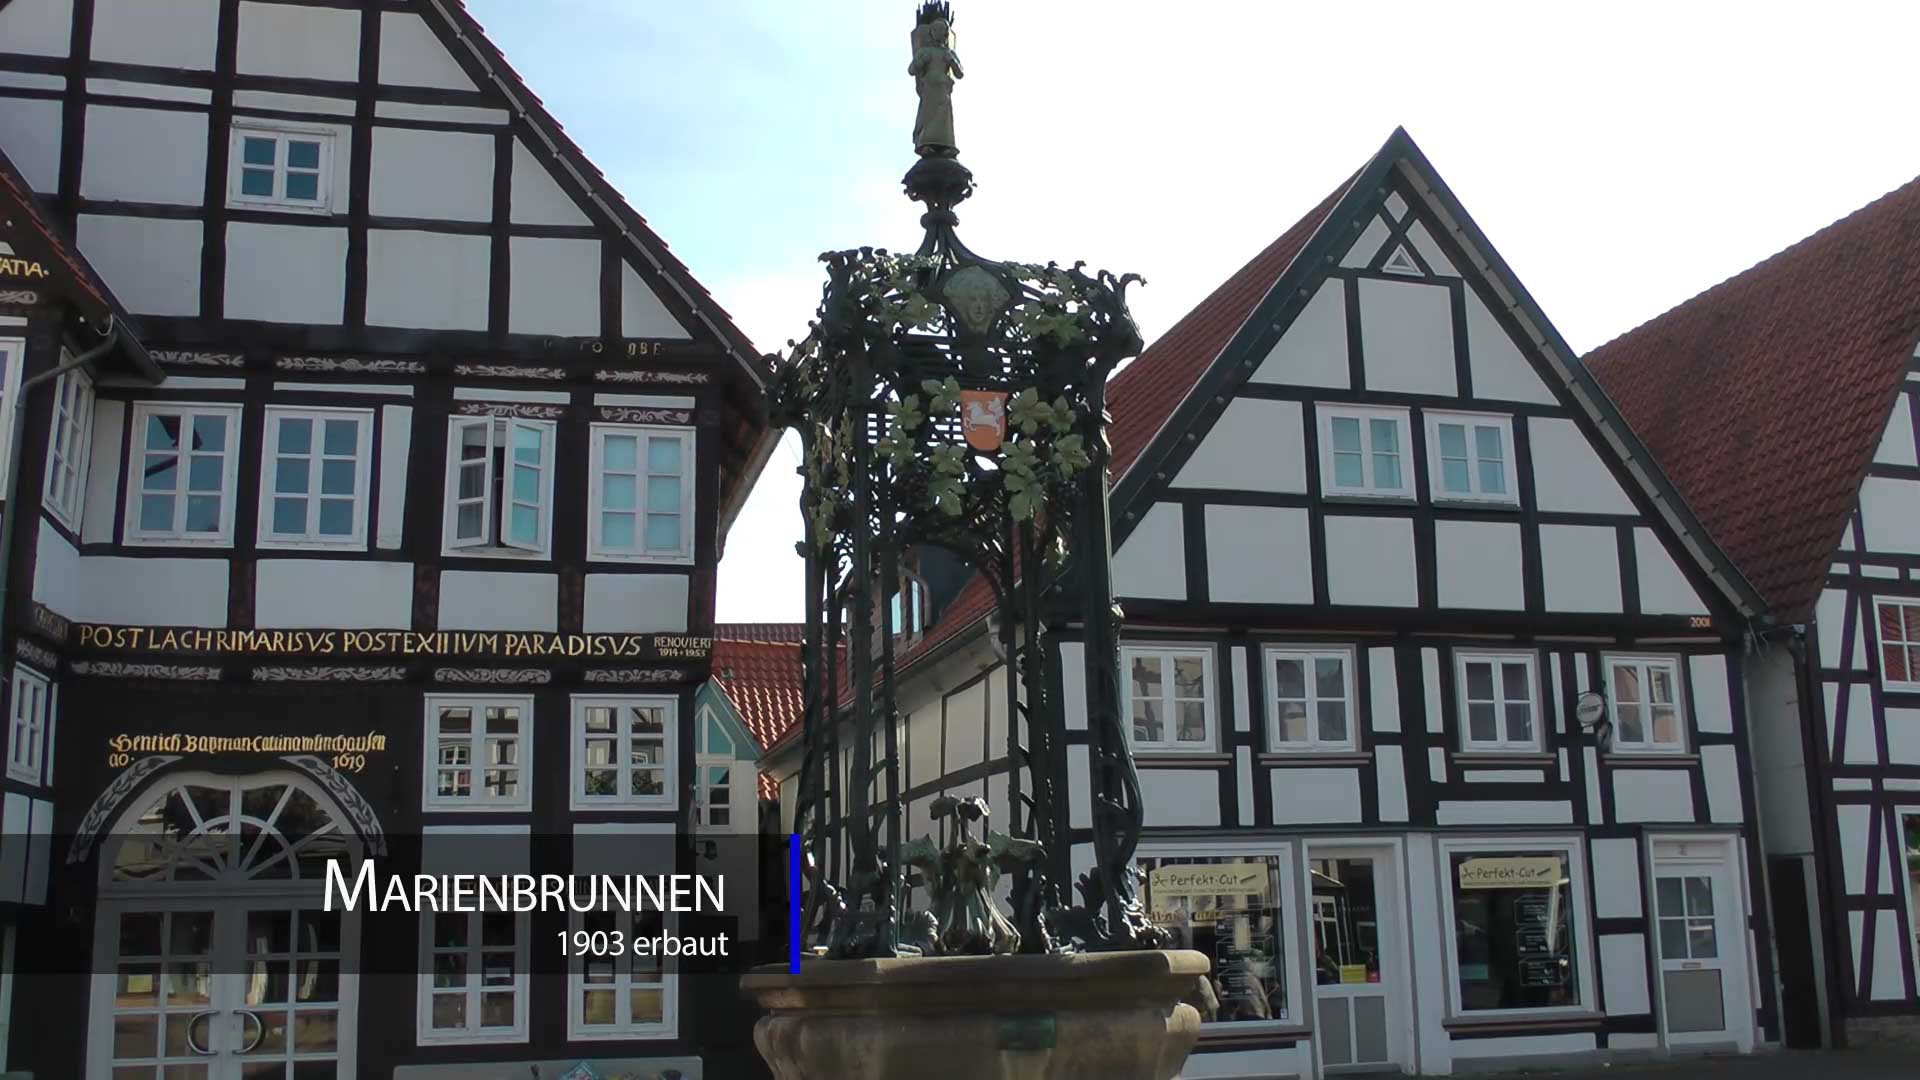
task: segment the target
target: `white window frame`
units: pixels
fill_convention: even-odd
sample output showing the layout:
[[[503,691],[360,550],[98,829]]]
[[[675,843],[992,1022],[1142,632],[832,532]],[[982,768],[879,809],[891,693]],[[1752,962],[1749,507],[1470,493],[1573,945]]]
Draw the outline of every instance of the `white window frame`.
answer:
[[[234,118],[231,123],[227,196],[227,207],[245,209],[267,209],[294,213],[329,215],[332,211],[335,129],[325,126]],[[244,138],[271,138],[275,142],[274,194],[269,196],[248,195],[243,192]],[[318,143],[317,201],[293,200],[285,195],[289,171],[287,147],[289,140]],[[303,173],[316,170],[299,169]]]
[[[93,436],[95,393],[92,380],[81,370],[75,369],[62,374],[56,381],[49,430],[49,440],[42,507],[51,516],[76,534],[80,531],[85,504]]]
[[[730,745],[725,753],[715,752],[708,739],[712,728],[722,726],[718,713],[709,705],[703,703],[696,711],[696,729],[694,826],[696,830],[728,833],[742,831],[732,798],[741,783],[741,761],[735,756],[739,747]],[[712,821],[714,787],[709,780],[710,768],[724,768],[728,769],[727,782],[723,788],[728,821],[719,823]],[[875,730],[875,741],[880,742],[884,735],[884,727]],[[727,734],[729,742],[734,740]]]
[[[1593,981],[1597,960],[1597,938],[1588,901],[1584,840],[1578,836],[1544,835],[1441,840],[1439,844],[1440,890],[1443,909],[1442,931],[1447,983],[1447,1020],[1497,1020],[1506,1018],[1586,1015],[1599,1012]],[[1575,988],[1579,996],[1572,1006],[1464,1011],[1460,998],[1457,918],[1454,901],[1455,881],[1452,857],[1457,854],[1515,854],[1542,851],[1566,854],[1572,908],[1569,912],[1571,942],[1582,951],[1576,954]]]
[[[1280,917],[1285,955],[1279,969],[1285,973],[1289,1018],[1282,1020],[1260,1020],[1203,1022],[1203,1031],[1258,1034],[1312,1026],[1314,982],[1302,967],[1307,955],[1303,952],[1302,929],[1307,923],[1302,906],[1302,895],[1297,885],[1299,870],[1294,842],[1276,842],[1250,837],[1244,841],[1190,841],[1141,839],[1135,858],[1277,858]],[[1140,895],[1145,901],[1145,883],[1142,879]]]
[[[1518,506],[1517,474],[1511,416],[1505,414],[1441,411],[1428,411],[1424,413],[1426,431],[1430,499],[1435,502],[1466,502],[1499,505]],[[1460,425],[1466,429],[1469,491],[1455,492],[1445,489],[1440,430],[1442,424]],[[1480,467],[1482,463],[1474,428],[1491,427],[1499,432],[1504,493],[1489,493],[1481,490]]]
[[[1330,645],[1288,645],[1266,645],[1261,653],[1268,752],[1294,754],[1354,752],[1358,750],[1359,704],[1356,694],[1354,649],[1350,646]],[[1274,676],[1274,660],[1285,658],[1305,661],[1307,740],[1289,741],[1281,739],[1277,680]],[[1319,737],[1317,719],[1319,696],[1314,671],[1316,661],[1329,658],[1339,660],[1342,666],[1347,718],[1347,734],[1344,740],[1324,740]]]
[[[1651,755],[1685,754],[1689,750],[1686,677],[1687,669],[1682,656],[1668,654],[1608,653],[1601,656],[1601,672],[1611,732],[1611,752],[1616,754]],[[1662,744],[1653,740],[1654,726],[1649,701],[1638,702],[1646,712],[1644,726],[1648,739],[1636,742],[1625,742],[1621,736],[1613,674],[1618,666],[1638,667],[1643,673],[1641,684],[1650,695],[1651,680],[1644,676],[1654,668],[1663,666],[1670,669],[1679,742],[1675,744]]]
[[[1455,652],[1456,705],[1459,728],[1459,750],[1468,753],[1539,753],[1544,751],[1544,711],[1541,706],[1542,687],[1536,653],[1470,650]],[[1494,664],[1492,683],[1497,738],[1491,740],[1477,740],[1472,737],[1467,666],[1476,663]],[[1514,663],[1524,664],[1529,692],[1531,739],[1523,743],[1507,738],[1505,685],[1499,666]]]
[[[632,917],[642,912],[616,912],[616,926],[622,925],[622,914],[628,937],[625,948],[612,955],[591,959],[613,963],[615,970],[615,982],[599,988],[614,990],[619,1012],[627,1014],[627,1022],[604,1025],[587,1025],[584,1018],[585,966],[590,958],[569,946],[567,973],[568,1004],[567,1008],[568,1040],[583,1042],[678,1038],[678,1005],[679,993],[677,964],[670,958],[662,956],[658,986],[662,995],[662,1019],[657,1022],[633,1022],[630,1014],[632,990],[655,987],[653,982],[635,982],[633,970],[634,959]],[[568,931],[576,933],[585,929],[585,914],[574,909],[569,916]],[[662,931],[670,936],[676,932],[678,920],[672,912],[661,912]]]
[[[529,992],[530,918],[525,914],[511,915],[515,928],[514,994],[515,1022],[511,1027],[479,1027],[480,1003],[484,965],[477,962],[486,951],[500,952],[505,949],[486,950],[481,944],[482,922],[484,915],[503,913],[475,911],[464,913],[422,911],[419,916],[419,974],[417,981],[416,1042],[421,1045],[520,1043],[529,1041]],[[433,958],[436,952],[432,932],[433,921],[441,916],[466,918],[470,921],[466,946],[468,985],[462,992],[466,995],[466,1026],[460,1029],[437,1029],[432,1027],[432,1006],[435,995]]]
[[[0,476],[9,465],[9,455],[11,451],[11,434],[16,398],[20,386],[27,353],[25,339],[20,337],[0,337]]]
[[[257,546],[264,549],[322,549],[363,551],[367,549],[374,419],[372,409],[269,405],[265,410],[261,456]],[[317,532],[323,452],[323,423],[329,420],[352,420],[357,423],[352,529],[346,536],[328,536]],[[309,465],[308,490],[302,497],[307,505],[307,530],[300,534],[284,534],[273,531],[274,502],[280,495],[275,488],[280,423],[289,420],[309,420],[313,426],[308,458]]]
[[[46,779],[54,726],[53,685],[48,676],[23,664],[15,663],[8,701],[8,749],[6,775],[9,779],[39,787]]]
[[[1412,448],[1410,410],[1403,408],[1354,406],[1321,402],[1316,405],[1322,492],[1325,496],[1410,500],[1416,497]],[[1362,436],[1361,449],[1363,484],[1355,488],[1338,484],[1334,455],[1333,422],[1337,419],[1350,419],[1359,422]],[[1397,447],[1401,485],[1396,488],[1384,488],[1375,483],[1375,466],[1370,434],[1371,420],[1390,420],[1396,425]]]
[[[1876,658],[1883,690],[1895,692],[1920,692],[1920,674],[1915,671],[1912,649],[1920,649],[1920,638],[1908,638],[1905,633],[1905,615],[1903,610],[1901,619],[1902,635],[1897,641],[1889,642],[1881,629],[1881,612],[1884,607],[1911,608],[1920,609],[1920,597],[1900,596],[1875,596],[1873,603],[1875,640],[1879,650]],[[1904,680],[1889,679],[1886,673],[1885,650],[1890,643],[1909,650],[1907,654],[1909,678]]]
[[[243,441],[243,408],[238,403],[143,401],[133,403],[127,453],[128,469],[124,501],[125,513],[123,544],[131,546],[233,547],[238,464]],[[147,531],[140,527],[140,506],[144,490],[144,462],[147,421],[156,415],[181,417],[182,445],[176,455],[183,459],[190,453],[185,443],[190,436],[194,416],[221,415],[228,422],[228,444],[223,456],[220,529],[212,534],[188,534],[177,529]],[[175,522],[184,522],[189,470],[186,460],[176,463],[180,486],[175,491]]]
[[[1126,642],[1121,646],[1121,723],[1135,751],[1158,754],[1216,753],[1219,749],[1218,690],[1213,646],[1187,643],[1155,642]],[[1134,657],[1155,655],[1166,657],[1168,661],[1162,668],[1162,704],[1174,703],[1171,659],[1182,655],[1197,656],[1203,661],[1205,739],[1200,742],[1186,742],[1169,739],[1147,742],[1135,740],[1133,735],[1131,679],[1130,674]],[[1163,714],[1169,727],[1177,723],[1177,709]]]
[[[443,507],[443,555],[454,556],[546,559],[551,555],[554,510],[553,499],[557,436],[557,425],[553,421],[491,416],[453,416],[449,421]],[[523,428],[540,432],[543,448],[539,501],[539,540],[533,544],[517,543],[507,539],[504,520],[513,505],[526,505],[511,498],[512,451],[515,431]],[[461,435],[464,430],[485,424],[487,440],[481,537],[461,540],[456,533],[458,513]],[[503,476],[493,463],[498,452],[507,475]]]
[[[428,694],[425,699],[424,732],[422,756],[422,811],[429,812],[524,812],[531,808],[534,777],[533,731],[534,699],[531,695]],[[438,796],[439,747],[440,735],[438,710],[443,706],[464,706],[472,708],[474,730],[466,736],[472,745],[465,768],[470,772],[467,796]],[[486,706],[514,706],[519,708],[517,733],[518,747],[515,767],[520,771],[514,797],[496,797],[485,794],[486,749],[489,742],[511,737],[504,735],[489,735],[484,731]]]
[[[679,719],[679,699],[670,695],[626,694],[589,694],[570,697],[570,808],[576,811],[650,809],[673,809],[679,806],[678,764],[682,731]],[[631,731],[622,730],[625,718],[619,711],[629,706],[656,707],[664,709],[664,783],[660,795],[633,795],[630,790]],[[616,731],[592,736],[598,739],[612,738],[616,743],[615,762],[610,766],[597,765],[593,767],[615,769],[618,789],[614,795],[591,796],[586,793],[585,775],[588,767],[586,749],[589,736],[585,727],[588,708],[609,707],[616,709]]]
[[[695,460],[695,440],[692,428],[603,423],[593,423],[590,428],[588,559],[600,561],[687,564],[693,563]],[[646,466],[650,439],[671,438],[681,445],[680,498],[680,539],[676,549],[658,551],[647,548],[647,483],[651,476]],[[636,480],[635,547],[629,549],[608,546],[603,535],[604,481],[604,445],[608,435],[627,435],[637,438]]]

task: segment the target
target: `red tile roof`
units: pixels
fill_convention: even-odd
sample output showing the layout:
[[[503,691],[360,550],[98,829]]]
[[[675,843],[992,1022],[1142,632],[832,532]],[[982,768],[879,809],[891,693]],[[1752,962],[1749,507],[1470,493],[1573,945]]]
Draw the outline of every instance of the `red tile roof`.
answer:
[[[803,671],[800,645],[796,642],[716,638],[710,673],[715,684],[723,692],[764,752],[799,727],[803,706]],[[777,797],[777,789],[764,773],[760,778],[761,797]]]
[[[1801,620],[1811,611],[1920,334],[1920,180],[1915,180],[1697,297],[1596,349],[1583,359],[1641,441],[1647,446],[1715,541],[1763,596],[1776,619]]]
[[[0,150],[0,225],[5,225],[5,235],[18,243],[30,243],[40,250],[19,252],[20,257],[32,258],[42,254],[58,265],[70,291],[67,299],[81,306],[89,319],[104,324],[108,316],[118,314],[124,317],[112,295],[90,265],[63,233],[42,211],[30,186],[6,155]]]
[[[717,623],[714,632],[715,639],[729,639],[746,641],[799,643],[804,640],[805,623]]]

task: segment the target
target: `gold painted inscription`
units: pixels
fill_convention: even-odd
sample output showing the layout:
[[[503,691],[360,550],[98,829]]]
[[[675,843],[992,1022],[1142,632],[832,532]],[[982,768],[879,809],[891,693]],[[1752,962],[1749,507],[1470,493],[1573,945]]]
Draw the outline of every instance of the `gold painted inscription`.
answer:
[[[77,624],[77,645],[82,649],[198,654],[265,655],[497,656],[511,658],[704,659],[711,655],[712,638],[646,634],[568,634],[529,632],[338,630],[253,630]]]

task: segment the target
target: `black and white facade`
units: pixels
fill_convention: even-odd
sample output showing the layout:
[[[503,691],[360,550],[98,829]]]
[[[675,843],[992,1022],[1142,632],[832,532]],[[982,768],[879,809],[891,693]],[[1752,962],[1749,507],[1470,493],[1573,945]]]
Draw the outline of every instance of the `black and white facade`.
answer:
[[[657,851],[651,872],[697,869],[687,832],[753,832],[751,785],[709,791],[697,766],[696,690],[707,677],[716,566],[726,531],[765,455],[762,364],[750,344],[542,108],[460,4],[450,0],[15,0],[0,5],[0,144],[53,222],[106,282],[157,370],[90,362],[33,391],[20,437],[4,610],[9,716],[0,895],[9,970],[47,973],[12,985],[4,1066],[49,1077],[518,1078],[593,1062],[601,1075],[733,1075],[705,1052],[723,1040],[710,1016],[671,968],[631,959],[534,974],[569,915],[423,916],[400,932],[319,907],[319,866],[336,856],[385,857],[383,872],[640,872],[597,862]],[[0,283],[6,405],[23,382],[92,346],[53,296]],[[708,801],[739,796],[743,813],[707,813]]]
[[[1717,576],[1688,516],[1566,347],[1405,134],[1398,132],[1348,186],[1299,227],[1293,246],[1235,311],[1232,281],[1110,384],[1121,441],[1147,442],[1114,489],[1115,583],[1124,611],[1122,676],[1148,821],[1139,861],[1148,908],[1182,945],[1211,953],[1220,1003],[1185,1077],[1313,1077],[1359,1070],[1439,1074],[1602,1056],[1750,1049],[1776,1037],[1744,708],[1738,575]],[[937,619],[911,663],[901,702],[908,836],[935,833],[927,805],[941,792],[984,795],[1000,821],[1007,803],[1006,669],[983,626],[941,629]],[[1054,628],[1066,714],[1064,787],[1074,845],[1058,869],[1076,875],[1092,866],[1087,738],[1077,626]],[[1206,350],[1164,410],[1128,402],[1192,347]],[[1599,692],[1613,737],[1600,740],[1574,718],[1577,700]],[[790,816],[799,759],[790,748],[770,762]],[[1204,345],[1204,324],[1224,318],[1239,328]]]

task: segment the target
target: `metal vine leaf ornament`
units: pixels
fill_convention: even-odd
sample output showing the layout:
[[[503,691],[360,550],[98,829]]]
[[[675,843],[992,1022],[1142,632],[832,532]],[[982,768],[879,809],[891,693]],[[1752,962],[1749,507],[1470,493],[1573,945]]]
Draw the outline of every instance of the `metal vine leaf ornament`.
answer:
[[[913,36],[915,77],[923,83],[915,140],[920,159],[903,181],[908,195],[925,205],[923,242],[911,255],[867,247],[823,254],[827,278],[811,332],[780,361],[768,396],[772,420],[800,435],[806,593],[804,755],[795,826],[807,839],[806,943],[836,957],[1164,947],[1169,937],[1149,921],[1139,899],[1133,859],[1143,824],[1139,780],[1120,718],[1117,622],[1110,572],[1105,381],[1144,345],[1124,298],[1137,276],[982,258],[960,243],[954,208],[973,188],[951,140],[952,14],[940,3],[922,5]],[[1003,831],[986,830],[987,806],[977,800],[935,800],[944,840],[902,838],[897,667],[916,632],[909,600],[917,571],[935,558],[979,572],[993,592],[998,651],[1008,662],[1005,696],[1009,798]],[[1049,621],[1080,622],[1084,638],[1095,866],[1076,883],[1080,904],[1066,903],[1063,717]],[[1011,877],[1012,917],[999,912],[992,891],[1003,874]],[[909,911],[916,889],[930,902]]]

